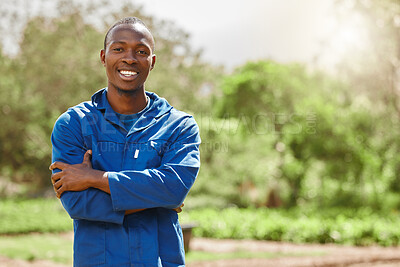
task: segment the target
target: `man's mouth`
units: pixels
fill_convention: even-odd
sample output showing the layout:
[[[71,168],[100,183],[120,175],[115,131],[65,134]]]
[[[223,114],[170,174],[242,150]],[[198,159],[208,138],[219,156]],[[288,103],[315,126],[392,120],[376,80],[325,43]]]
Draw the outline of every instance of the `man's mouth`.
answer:
[[[130,77],[136,75],[137,73],[137,72],[126,70],[122,70],[118,71],[124,76],[126,77]]]

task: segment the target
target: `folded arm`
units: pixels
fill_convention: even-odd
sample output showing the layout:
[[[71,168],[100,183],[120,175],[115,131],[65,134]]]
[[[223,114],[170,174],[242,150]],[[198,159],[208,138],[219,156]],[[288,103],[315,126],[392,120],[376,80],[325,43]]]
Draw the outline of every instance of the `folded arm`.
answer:
[[[83,163],[73,165],[61,162],[55,162],[50,165],[49,169],[52,170],[58,169],[62,171],[53,174],[51,178],[55,193],[59,199],[63,193],[67,191],[81,191],[86,190],[90,188],[95,188],[99,189],[104,192],[110,194],[110,190],[109,186],[107,173],[103,171],[96,170],[92,168],[91,159],[92,150],[88,150],[84,155]],[[145,209],[130,209],[125,211],[125,215],[131,214]],[[183,203],[182,205],[173,209],[178,213],[182,211]]]
[[[103,191],[91,187],[83,182],[80,189],[75,191],[69,190],[65,190],[69,185],[68,185],[57,194],[65,209],[72,219],[84,219],[88,220],[109,222],[122,224],[125,215],[125,211],[114,211],[110,195]],[[83,161],[85,153],[88,149],[84,144],[82,132],[79,119],[71,110],[61,115],[56,122],[53,131],[51,139],[53,147],[52,154],[52,162],[61,162],[65,164],[83,167],[87,167]],[[57,179],[57,173],[62,173],[62,169],[58,169],[57,165],[53,165],[52,171],[53,173],[52,180],[54,184]],[[63,188],[60,183],[56,186]],[[67,169],[67,173],[71,172]]]

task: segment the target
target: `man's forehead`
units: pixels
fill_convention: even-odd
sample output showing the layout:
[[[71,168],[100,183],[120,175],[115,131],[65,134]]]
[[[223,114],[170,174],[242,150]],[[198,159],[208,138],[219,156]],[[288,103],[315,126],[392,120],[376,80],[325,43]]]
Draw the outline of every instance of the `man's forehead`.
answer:
[[[113,29],[111,30],[108,42],[112,41],[110,40],[116,37],[117,36],[114,35],[119,34],[122,32],[131,32],[135,34],[138,34],[142,36],[147,39],[148,39],[149,42],[153,42],[153,38],[152,35],[149,31],[144,25],[137,23],[133,24],[124,24],[118,25]]]

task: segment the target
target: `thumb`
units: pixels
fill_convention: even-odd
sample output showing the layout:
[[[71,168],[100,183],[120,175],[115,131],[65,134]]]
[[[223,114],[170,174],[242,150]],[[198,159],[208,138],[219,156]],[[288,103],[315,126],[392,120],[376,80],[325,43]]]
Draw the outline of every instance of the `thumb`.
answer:
[[[84,157],[82,163],[82,164],[86,164],[91,167],[92,166],[91,162],[92,154],[92,150],[87,150],[84,155]]]

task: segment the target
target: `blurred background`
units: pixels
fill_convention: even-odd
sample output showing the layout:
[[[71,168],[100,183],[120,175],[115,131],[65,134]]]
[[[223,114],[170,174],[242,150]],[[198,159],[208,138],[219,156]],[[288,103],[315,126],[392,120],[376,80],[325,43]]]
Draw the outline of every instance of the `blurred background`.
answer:
[[[197,180],[185,202],[185,212],[181,215],[184,222],[197,221],[194,235],[221,238],[246,238],[305,242],[396,245],[400,242],[398,211],[400,207],[400,165],[398,132],[400,128],[400,6],[399,0],[285,0],[213,1],[189,2],[182,0],[145,0],[111,2],[98,0],[73,1],[63,0],[17,0],[0,2],[0,29],[1,37],[0,64],[0,214],[0,233],[7,234],[13,233],[69,231],[71,226],[52,190],[48,168],[51,158],[50,134],[56,118],[69,107],[89,99],[94,92],[106,86],[106,76],[99,59],[105,32],[117,20],[125,16],[139,16],[155,35],[157,63],[148,80],[146,89],[164,97],[176,108],[193,114],[200,127],[203,142],[201,148],[202,167]],[[40,220],[48,216],[60,218],[58,226]],[[51,216],[41,212],[55,212]],[[210,220],[215,211],[219,215]],[[15,214],[19,206],[20,217]]]

